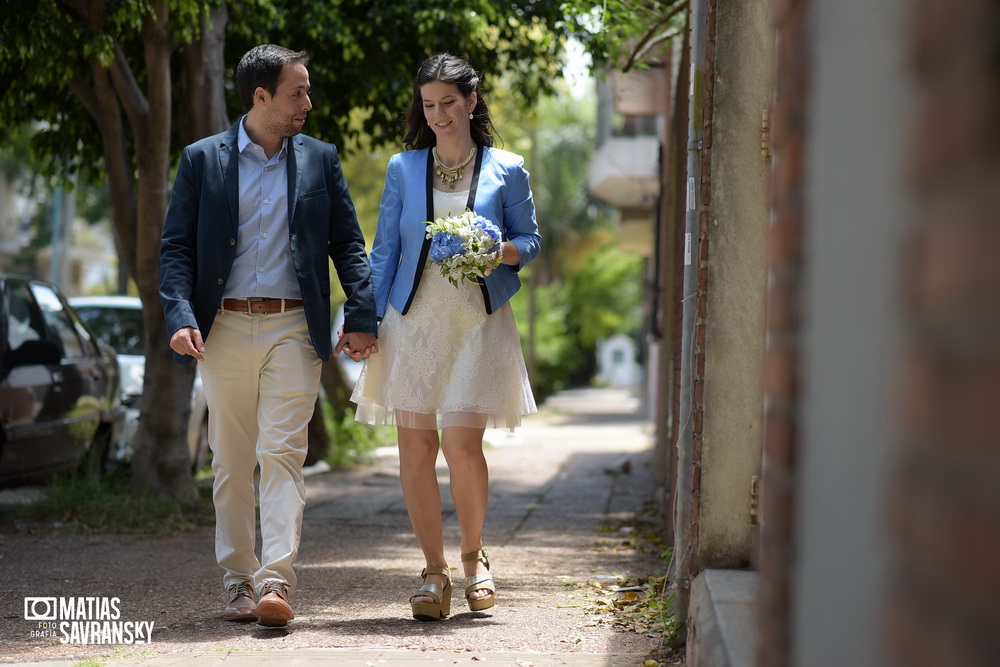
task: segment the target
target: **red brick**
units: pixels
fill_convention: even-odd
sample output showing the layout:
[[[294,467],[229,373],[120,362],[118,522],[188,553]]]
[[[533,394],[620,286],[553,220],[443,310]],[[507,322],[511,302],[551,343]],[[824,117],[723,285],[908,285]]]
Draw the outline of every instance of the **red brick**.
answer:
[[[798,351],[791,345],[777,345],[772,342],[765,351],[764,370],[764,389],[767,400],[776,401],[782,404],[791,404],[797,399],[798,379]]]
[[[996,446],[1000,438],[1000,351],[992,350],[990,354],[974,354],[952,361],[947,373],[940,377],[942,399],[937,409],[943,413],[943,431],[935,438],[951,457],[963,459],[994,471],[1000,480],[1000,447]]]
[[[918,577],[934,582],[934,587],[946,590],[955,602],[1000,629],[1000,609],[995,602],[1000,596],[1000,577],[995,576],[996,565],[1000,560],[1000,510],[986,506],[986,495],[992,495],[992,484],[983,481],[980,472],[974,465],[956,466],[943,463],[939,466],[924,464],[933,471],[924,473],[926,479],[905,476],[896,484],[892,500],[892,517],[899,546]]]
[[[921,318],[939,318],[954,320],[957,313],[981,311],[1000,312],[1000,302],[997,298],[1000,284],[1000,187],[993,187],[989,193],[967,192],[961,200],[948,204],[942,204],[926,214],[920,231],[914,240],[908,260],[910,273],[910,305]]]
[[[771,530],[767,524],[761,524],[759,560],[757,566],[761,581],[760,596],[779,613],[787,613],[790,608],[791,595],[791,575],[795,566],[790,558],[791,547],[788,541]]]
[[[896,664],[912,667],[965,667],[979,664],[967,652],[965,648],[941,621],[939,613],[930,616],[927,596],[914,596],[909,588],[917,588],[912,580],[906,589],[901,587],[890,599],[887,612],[889,643],[895,652]]]
[[[800,91],[793,87],[786,92],[778,91],[778,97],[772,107],[770,114],[770,134],[772,150],[777,150],[787,142],[791,134],[802,132],[803,127],[805,95]],[[794,83],[795,77],[787,77],[792,80],[784,83]]]
[[[768,266],[772,269],[798,265],[801,259],[802,247],[802,211],[798,198],[785,200],[774,209],[772,222],[768,227],[767,249],[768,255]]]
[[[925,78],[949,75],[968,66],[969,62],[978,58],[980,49],[992,43],[996,36],[990,33],[991,27],[995,27],[995,21],[989,20],[990,3],[985,0],[918,0],[912,11],[911,49],[913,69]]]
[[[765,466],[764,475],[761,481],[760,516],[761,525],[766,527],[776,537],[790,542],[794,536],[795,499],[793,493],[776,479],[783,475],[772,467]]]
[[[804,182],[803,147],[801,139],[797,137],[793,137],[783,145],[775,147],[773,156],[771,177],[773,186],[776,192],[783,193],[800,190]]]
[[[900,355],[899,365],[899,380],[895,383],[899,388],[897,402],[894,406],[903,439],[913,442],[933,438],[944,431],[944,421],[941,408],[942,390],[938,369],[935,360],[927,350],[913,346]]]
[[[785,28],[788,21],[802,14],[803,0],[771,0],[771,12],[772,22],[779,30]]]
[[[782,411],[772,408],[765,411],[763,437],[763,451],[769,465],[776,465],[783,470],[791,472],[795,470],[797,465],[797,427],[793,418]]]
[[[765,324],[767,332],[779,332],[784,333],[796,331],[799,326],[798,281],[777,278],[773,277],[767,290],[765,312]]]
[[[977,174],[977,170],[987,166],[996,150],[998,128],[996,122],[998,110],[995,75],[987,71],[984,65],[952,71],[949,76],[938,78],[932,87],[925,88],[914,126],[911,144],[914,148],[909,170],[909,179],[919,192],[926,192]]]

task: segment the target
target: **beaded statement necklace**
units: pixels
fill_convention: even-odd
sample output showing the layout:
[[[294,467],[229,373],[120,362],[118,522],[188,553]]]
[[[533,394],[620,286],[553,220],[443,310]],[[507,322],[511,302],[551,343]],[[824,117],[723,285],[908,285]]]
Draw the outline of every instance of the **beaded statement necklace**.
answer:
[[[471,161],[475,155],[477,146],[474,144],[468,155],[460,164],[450,167],[444,165],[439,156],[436,147],[432,147],[432,154],[435,165],[435,172],[442,183],[451,189],[454,189],[456,182],[462,178],[464,174],[464,169]]]

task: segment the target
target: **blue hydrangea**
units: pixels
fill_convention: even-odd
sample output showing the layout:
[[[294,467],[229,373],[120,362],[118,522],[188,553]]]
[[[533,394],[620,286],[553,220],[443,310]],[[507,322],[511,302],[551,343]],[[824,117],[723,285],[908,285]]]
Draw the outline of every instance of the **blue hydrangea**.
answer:
[[[500,241],[500,231],[493,223],[481,217],[475,220],[474,225],[477,228],[486,232],[491,239],[495,242]]]
[[[462,239],[457,235],[447,233],[438,231],[433,233],[429,254],[432,261],[439,262],[454,256],[463,254]]]

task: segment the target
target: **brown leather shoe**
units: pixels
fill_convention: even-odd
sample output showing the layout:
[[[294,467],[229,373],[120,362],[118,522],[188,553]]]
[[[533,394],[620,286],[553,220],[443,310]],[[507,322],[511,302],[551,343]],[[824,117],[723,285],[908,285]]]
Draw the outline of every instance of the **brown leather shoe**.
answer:
[[[258,618],[258,625],[269,627],[284,627],[288,621],[293,619],[294,615],[287,600],[288,594],[288,587],[286,583],[275,580],[270,580],[263,583],[262,594],[254,612]]]
[[[228,600],[223,617],[225,621],[246,622],[256,621],[258,617],[254,612],[256,605],[254,590],[250,582],[243,582],[229,586],[228,591]]]

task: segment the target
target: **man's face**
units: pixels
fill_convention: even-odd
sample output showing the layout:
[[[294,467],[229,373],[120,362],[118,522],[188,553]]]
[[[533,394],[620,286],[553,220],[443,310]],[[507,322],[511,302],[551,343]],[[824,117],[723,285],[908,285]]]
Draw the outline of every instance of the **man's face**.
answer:
[[[296,63],[284,66],[274,96],[269,96],[267,92],[263,91],[265,102],[263,118],[265,131],[276,137],[291,137],[301,132],[308,112],[313,107],[309,96],[310,86],[308,72],[304,65]]]

